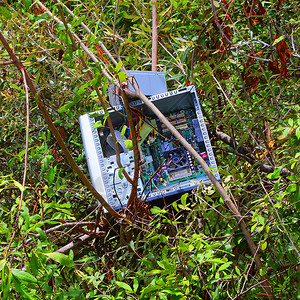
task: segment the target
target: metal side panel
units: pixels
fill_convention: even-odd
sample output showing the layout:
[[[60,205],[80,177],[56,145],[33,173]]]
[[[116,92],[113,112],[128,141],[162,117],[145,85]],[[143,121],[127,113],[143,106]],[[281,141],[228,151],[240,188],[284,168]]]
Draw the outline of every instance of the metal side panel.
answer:
[[[101,196],[105,199],[107,199],[104,183],[100,166],[100,162],[98,158],[97,150],[95,146],[95,142],[92,130],[97,130],[91,128],[89,114],[81,115],[79,119],[82,138],[89,172],[93,186]]]

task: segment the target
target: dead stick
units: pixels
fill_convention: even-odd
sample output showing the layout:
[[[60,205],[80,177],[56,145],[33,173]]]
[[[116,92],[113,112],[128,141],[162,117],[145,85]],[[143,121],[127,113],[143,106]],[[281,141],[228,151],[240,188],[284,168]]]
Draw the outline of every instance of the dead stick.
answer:
[[[50,130],[58,142],[61,148],[66,156],[69,163],[72,168],[77,174],[84,184],[90,191],[93,195],[103,206],[113,217],[118,218],[122,218],[122,216],[115,211],[105,200],[95,189],[79,167],[73,158],[68,148],[64,142],[59,132],[56,127],[53,123],[46,109],[44,104],[39,95],[31,79],[20,60],[17,58],[7,42],[1,31],[0,32],[0,39],[4,47],[19,70],[24,70],[27,84],[33,96],[33,97],[37,97],[38,101],[38,106],[41,111],[44,118]]]

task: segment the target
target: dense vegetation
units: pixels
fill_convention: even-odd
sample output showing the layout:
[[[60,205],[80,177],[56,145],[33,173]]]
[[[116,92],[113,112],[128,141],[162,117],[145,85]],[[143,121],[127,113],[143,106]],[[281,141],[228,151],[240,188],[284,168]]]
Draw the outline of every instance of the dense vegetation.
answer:
[[[0,142],[0,228],[1,299],[288,299],[298,299],[300,295],[299,271],[300,147],[300,72],[299,3],[293,0],[197,1],[157,1],[158,25],[158,59],[157,70],[165,72],[169,90],[192,84],[196,86],[222,178],[222,185],[243,217],[238,221],[214,186],[202,187],[167,206],[153,207],[144,203],[140,214],[120,211],[119,216],[105,215],[80,174],[80,170],[88,174],[78,121],[80,115],[100,109],[107,99],[109,80],[103,74],[103,69],[115,78],[122,78],[120,59],[127,70],[151,70],[152,31],[152,4],[146,1],[43,1],[44,6],[38,1],[1,1],[0,8],[0,112],[1,131]],[[256,246],[256,256],[252,252],[240,226],[242,222],[247,227]],[[91,32],[80,26],[85,23]],[[71,16],[65,6],[76,16]],[[100,61],[92,60],[92,54]]]

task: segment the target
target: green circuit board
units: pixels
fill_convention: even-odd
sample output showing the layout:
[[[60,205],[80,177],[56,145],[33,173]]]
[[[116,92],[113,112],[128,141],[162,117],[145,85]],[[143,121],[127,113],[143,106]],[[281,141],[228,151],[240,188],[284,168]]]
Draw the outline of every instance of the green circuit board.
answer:
[[[158,119],[155,119],[153,129],[140,146],[140,152],[141,160],[140,164],[141,176],[144,185],[146,185],[146,190],[161,188],[187,180],[200,177],[205,175],[203,170],[193,157],[181,146],[165,125],[160,123]],[[201,136],[199,124],[195,112],[191,109],[179,111],[166,116],[171,123],[192,146],[198,153],[205,153],[205,146]],[[206,158],[204,154],[204,159]]]

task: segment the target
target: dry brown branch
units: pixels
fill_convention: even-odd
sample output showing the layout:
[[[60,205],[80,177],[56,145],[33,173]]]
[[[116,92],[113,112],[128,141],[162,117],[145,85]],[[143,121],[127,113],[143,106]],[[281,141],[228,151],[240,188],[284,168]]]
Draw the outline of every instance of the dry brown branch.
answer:
[[[262,172],[269,173],[267,174],[274,172],[275,168],[276,167],[265,164],[259,162],[255,156],[246,147],[242,146],[240,146],[236,148],[237,142],[231,137],[227,134],[221,131],[217,128],[215,131],[216,136],[226,144],[236,150],[236,152],[233,152],[247,160],[250,164],[255,166],[255,168],[259,168]],[[281,177],[282,176],[290,176],[293,174],[286,168],[282,168],[280,172]],[[227,149],[223,149],[221,150],[227,151]]]
[[[65,254],[69,252],[71,250],[77,248],[82,245],[87,243],[90,240],[96,237],[104,236],[106,232],[102,232],[98,231],[96,233],[81,235],[83,236],[78,237],[71,242],[59,249],[54,252],[56,252]]]
[[[20,60],[17,58],[7,42],[1,31],[0,32],[0,39],[4,47],[19,70],[24,70],[26,81],[31,92],[33,97],[37,97],[38,101],[38,106],[50,130],[56,139],[62,150],[66,156],[69,163],[72,168],[77,174],[84,184],[90,191],[93,195],[113,217],[118,218],[122,218],[122,216],[113,209],[105,200],[95,189],[79,167],[73,158],[68,148],[64,142],[58,130],[52,121],[46,109],[44,104],[39,95],[31,79]]]
[[[157,64],[158,60],[157,56],[158,48],[158,37],[157,26],[158,28],[157,21],[157,9],[156,4],[157,6],[157,0],[153,0],[152,3],[152,71],[157,71]]]

